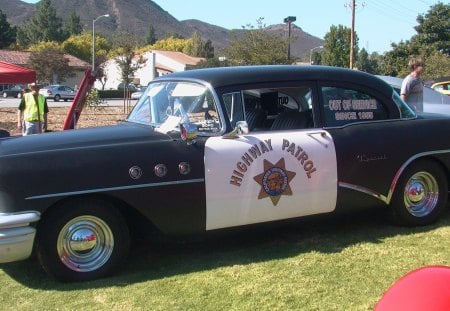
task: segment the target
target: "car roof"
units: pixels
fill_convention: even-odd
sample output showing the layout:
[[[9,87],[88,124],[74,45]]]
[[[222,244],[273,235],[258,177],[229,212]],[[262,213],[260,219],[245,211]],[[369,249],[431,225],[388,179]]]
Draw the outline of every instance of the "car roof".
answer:
[[[155,79],[157,81],[172,79],[196,79],[208,82],[215,87],[225,87],[240,84],[275,82],[283,82],[303,80],[307,81],[311,80],[348,82],[354,84],[370,85],[389,96],[392,94],[392,87],[383,81],[370,74],[355,70],[343,68],[324,66],[267,65],[265,66],[252,66],[224,67],[190,70],[172,73]]]
[[[445,81],[437,82],[433,83],[431,87],[438,86],[436,85],[441,85],[450,84],[450,79],[449,81]]]
[[[379,78],[383,80],[389,84],[390,84],[396,87],[401,87],[403,80],[402,78],[389,76],[379,75],[375,75]]]

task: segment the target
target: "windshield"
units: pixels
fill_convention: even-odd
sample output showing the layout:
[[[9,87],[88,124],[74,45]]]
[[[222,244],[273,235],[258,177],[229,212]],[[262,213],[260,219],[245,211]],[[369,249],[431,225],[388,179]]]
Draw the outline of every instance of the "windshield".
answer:
[[[128,117],[127,121],[154,126],[159,131],[166,133],[170,131],[179,130],[179,123],[193,123],[197,128],[199,134],[204,133],[208,134],[221,132],[221,123],[214,97],[208,88],[204,85],[192,82],[166,82],[151,83],[140,98],[133,110]]]

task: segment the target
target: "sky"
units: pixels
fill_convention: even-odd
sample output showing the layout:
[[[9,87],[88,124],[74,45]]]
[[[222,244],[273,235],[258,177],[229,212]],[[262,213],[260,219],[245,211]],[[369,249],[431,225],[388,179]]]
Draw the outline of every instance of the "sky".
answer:
[[[296,16],[295,25],[310,34],[322,39],[329,30],[332,25],[342,25],[351,29],[351,0],[228,0],[224,1],[210,0],[152,0],[178,20],[195,19],[229,29],[240,29],[244,26],[249,25],[257,26],[257,20],[262,17],[265,25],[279,24],[283,22],[284,18],[290,16]],[[359,48],[365,48],[369,53],[374,52],[383,53],[391,49],[391,43],[398,43],[402,40],[408,40],[416,33],[413,26],[417,26],[416,17],[420,14],[426,14],[430,7],[438,2],[434,0],[356,0],[355,21],[355,30],[359,39]],[[25,2],[34,3],[38,0],[25,0]],[[448,0],[442,2],[446,4],[450,3]]]

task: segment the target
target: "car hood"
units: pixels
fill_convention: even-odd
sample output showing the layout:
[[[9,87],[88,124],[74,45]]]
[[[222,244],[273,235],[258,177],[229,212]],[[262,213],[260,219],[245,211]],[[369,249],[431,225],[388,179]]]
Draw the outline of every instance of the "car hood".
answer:
[[[0,156],[40,152],[47,152],[57,150],[87,148],[97,146],[115,145],[154,141],[170,141],[174,139],[171,136],[155,131],[152,127],[128,122],[125,122],[117,125],[96,127],[72,130],[19,137],[11,137],[0,139]]]

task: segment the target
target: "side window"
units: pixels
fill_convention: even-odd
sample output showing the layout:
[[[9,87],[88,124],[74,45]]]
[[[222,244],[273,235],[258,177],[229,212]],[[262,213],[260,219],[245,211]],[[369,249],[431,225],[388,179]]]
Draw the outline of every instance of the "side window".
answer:
[[[325,122],[325,126],[329,127],[334,126],[341,126],[352,123],[388,119],[388,114],[386,109],[380,101],[364,92],[347,88],[333,87],[326,86],[321,88]]]
[[[444,85],[438,85],[434,87],[434,90],[439,91],[445,90],[444,89]]]
[[[304,129],[314,127],[312,108],[312,88],[308,86],[301,86],[297,87],[287,87],[256,89],[246,90],[243,92],[245,115],[245,120],[247,121],[250,131],[272,131],[281,130]]]

